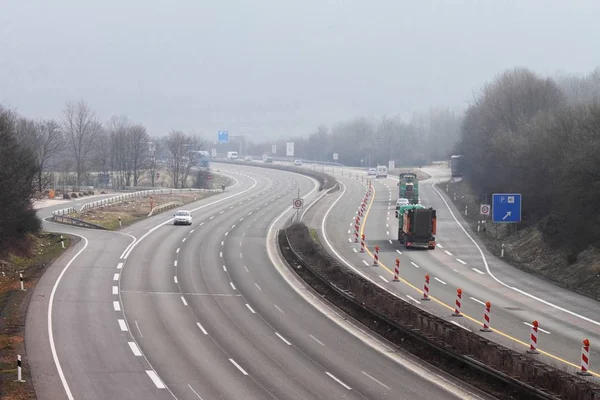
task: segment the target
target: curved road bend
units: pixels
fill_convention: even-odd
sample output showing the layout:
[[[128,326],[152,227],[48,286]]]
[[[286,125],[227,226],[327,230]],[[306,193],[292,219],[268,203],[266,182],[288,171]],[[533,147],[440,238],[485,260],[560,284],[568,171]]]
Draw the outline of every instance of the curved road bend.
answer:
[[[291,202],[299,186],[304,195],[314,189],[314,182],[307,178],[282,172],[244,168],[238,185],[230,191],[197,203],[208,204],[220,198],[222,202],[196,210],[192,227],[161,226],[124,253],[130,240],[115,232],[98,233],[107,236],[90,237],[88,247],[70,266],[57,289],[54,304],[54,334],[58,357],[74,398],[267,398],[384,398],[401,393],[409,398],[473,398],[468,392],[430,371],[431,376],[418,375],[412,368],[400,366],[387,356],[373,350],[321,314],[290,289],[273,266],[265,251],[265,238],[270,224]],[[127,232],[139,239],[162,221],[169,221],[169,216],[158,216],[128,228]],[[246,191],[241,195],[228,199],[233,193]]]
[[[378,283],[416,305],[478,333],[482,318],[484,301],[492,302],[491,326],[498,330],[493,333],[479,333],[524,353],[529,345],[530,322],[537,319],[540,324],[538,343],[543,357],[574,370],[579,366],[581,340],[588,337],[592,343],[600,341],[600,303],[556,286],[548,282],[510,266],[491,254],[480,244],[487,266],[479,250],[458,224],[457,219],[471,236],[476,238],[462,217],[463,210],[457,210],[444,193],[445,185],[432,185],[437,181],[447,179],[449,170],[433,167],[426,169],[434,178],[420,182],[420,195],[423,205],[434,207],[438,212],[438,227],[437,240],[440,245],[435,251],[407,250],[397,242],[397,221],[394,214],[395,202],[398,197],[397,179],[374,179],[375,195],[367,216],[364,232],[371,252],[376,244],[380,246],[379,257],[385,267],[371,267],[373,256],[356,252],[360,248],[348,240],[351,236],[350,225],[364,196],[365,188],[354,176],[357,171],[352,171],[352,178],[336,176],[346,186],[342,198],[331,211],[326,222],[326,232],[334,248],[352,265]],[[430,290],[432,296],[443,302],[420,302],[425,273],[431,276]],[[463,318],[451,317],[456,297],[456,290],[459,286],[463,291]],[[402,283],[391,282],[396,258],[400,259]],[[502,282],[496,280],[489,275],[489,271]],[[548,303],[564,308],[560,310]],[[538,301],[534,296],[547,302]]]

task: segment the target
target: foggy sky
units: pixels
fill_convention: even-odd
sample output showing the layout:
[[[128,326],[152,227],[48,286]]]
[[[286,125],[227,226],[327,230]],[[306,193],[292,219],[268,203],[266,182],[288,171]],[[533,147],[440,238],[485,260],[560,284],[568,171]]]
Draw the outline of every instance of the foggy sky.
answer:
[[[406,116],[434,105],[465,107],[482,84],[507,67],[522,66],[553,76],[557,70],[584,74],[599,65],[600,1],[522,0],[518,1],[332,0],[170,0],[0,0],[0,103],[15,109],[25,116],[60,118],[66,100],[85,99],[103,121],[114,114],[127,115],[132,121],[144,124],[152,135],[161,135],[172,129],[197,132],[214,141],[220,128],[253,139],[305,135],[322,123],[326,125],[359,116]]]

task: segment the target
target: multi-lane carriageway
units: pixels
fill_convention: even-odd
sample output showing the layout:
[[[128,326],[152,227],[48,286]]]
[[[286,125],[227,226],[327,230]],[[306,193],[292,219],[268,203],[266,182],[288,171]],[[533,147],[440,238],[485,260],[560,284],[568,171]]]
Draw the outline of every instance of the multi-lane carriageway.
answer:
[[[173,226],[170,215],[161,214],[116,232],[88,230],[45,222],[46,229],[79,235],[82,241],[48,269],[36,287],[28,313],[26,335],[27,356],[39,399],[372,399],[397,398],[424,399],[472,399],[485,398],[467,385],[392,349],[367,333],[353,326],[304,287],[284,265],[277,252],[275,238],[276,230],[285,225],[293,213],[291,202],[298,189],[309,201],[316,196],[316,181],[301,175],[253,167],[221,166],[222,171],[235,179],[236,184],[222,193],[186,206],[193,211],[194,223],[191,227]],[[45,209],[40,215],[48,216],[53,209]]]
[[[600,303],[556,286],[512,267],[490,254],[478,240],[444,191],[446,185],[438,183],[449,180],[449,170],[436,166],[423,169],[433,177],[420,183],[420,193],[422,204],[437,210],[437,249],[432,251],[404,249],[397,240],[397,222],[394,211],[398,195],[397,178],[373,179],[373,191],[360,227],[366,238],[367,252],[361,255],[359,244],[355,244],[353,234],[356,214],[364,198],[366,177],[362,171],[345,169],[343,177],[340,169],[327,168],[326,172],[333,173],[342,185],[341,194],[326,212],[322,225],[326,247],[349,266],[384,288],[416,306],[442,317],[466,329],[525,353],[529,347],[530,326],[535,319],[539,322],[538,343],[539,355],[531,356],[574,372],[580,368],[581,347],[584,337],[591,341],[591,380],[600,376],[593,368],[600,356],[596,349],[600,348]],[[491,301],[491,325],[493,332],[481,332],[484,304]],[[430,274],[430,293],[433,301],[421,301],[425,274]],[[453,317],[457,288],[462,289],[462,317]],[[392,282],[396,258],[400,260],[400,282]],[[378,244],[380,267],[373,267],[373,249]]]

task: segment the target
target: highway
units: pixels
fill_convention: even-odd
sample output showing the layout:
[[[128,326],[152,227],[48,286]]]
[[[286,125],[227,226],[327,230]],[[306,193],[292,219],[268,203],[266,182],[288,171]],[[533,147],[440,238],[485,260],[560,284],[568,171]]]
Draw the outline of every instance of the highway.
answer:
[[[342,178],[340,168],[335,168],[335,175],[343,186],[338,202],[332,206],[333,199],[320,207],[331,208],[323,222],[325,236],[330,244],[329,250],[343,260],[347,265],[393,293],[419,307],[490,339],[525,353],[529,346],[531,323],[535,320],[539,321],[538,348],[540,354],[533,356],[574,372],[580,367],[581,345],[585,337],[592,342],[591,360],[593,369],[595,356],[594,343],[600,343],[600,303],[562,288],[512,267],[488,252],[478,240],[462,217],[464,210],[458,211],[444,192],[446,184],[434,185],[449,180],[449,170],[433,166],[423,169],[433,177],[419,183],[420,198],[423,205],[437,210],[438,227],[437,236],[438,247],[432,251],[406,249],[397,240],[397,220],[394,213],[395,203],[398,196],[397,178],[373,179],[374,195],[369,201],[366,214],[361,223],[361,231],[366,237],[367,253],[361,255],[359,245],[353,242],[353,222],[366,190],[364,170],[346,169]],[[491,326],[494,332],[481,332],[484,304],[491,301]],[[431,275],[430,290],[433,301],[421,301],[425,274]],[[453,317],[457,288],[462,288],[462,317]],[[396,258],[400,260],[400,282],[392,282]],[[381,262],[379,267],[373,267],[373,252],[376,245],[380,246],[379,257]],[[325,169],[331,174],[331,166]],[[600,376],[592,371],[596,378]]]
[[[389,397],[419,399],[486,398],[466,385],[391,348],[349,322],[297,281],[282,263],[275,248],[274,236],[277,229],[286,225],[295,211],[289,209],[297,190],[310,201],[316,194],[316,181],[300,175],[248,166],[220,165],[221,171],[235,178],[237,183],[224,192],[185,207],[193,211],[193,226],[172,226],[170,215],[162,214],[133,225],[120,232],[94,231],[47,223],[45,228],[82,235],[84,239],[49,269],[36,288],[27,318],[26,343],[39,399],[79,398],[92,399],[242,399],[381,399]]]

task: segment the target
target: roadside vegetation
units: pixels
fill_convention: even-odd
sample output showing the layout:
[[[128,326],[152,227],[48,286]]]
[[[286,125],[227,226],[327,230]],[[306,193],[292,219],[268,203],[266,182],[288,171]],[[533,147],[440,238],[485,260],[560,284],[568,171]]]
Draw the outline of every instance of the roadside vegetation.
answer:
[[[450,191],[459,193],[458,200],[461,211],[467,203],[477,211],[480,203],[488,202],[494,192],[514,192],[523,194],[522,214],[523,222],[517,226],[495,226],[486,230],[485,235],[496,249],[505,242],[507,258],[519,267],[549,278],[557,283],[600,300],[600,212],[597,207],[600,196],[600,68],[585,77],[560,76],[555,79],[539,76],[526,69],[516,68],[505,72],[486,85],[466,112],[455,153],[465,155],[465,181],[450,186]]]

